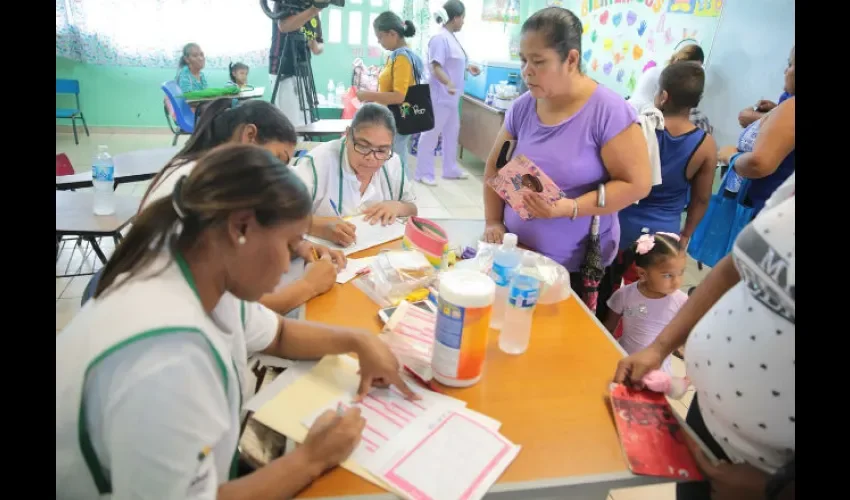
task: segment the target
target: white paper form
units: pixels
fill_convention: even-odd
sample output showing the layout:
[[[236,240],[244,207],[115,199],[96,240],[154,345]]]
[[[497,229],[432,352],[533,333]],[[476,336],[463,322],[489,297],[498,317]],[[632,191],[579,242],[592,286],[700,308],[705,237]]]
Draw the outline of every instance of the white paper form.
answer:
[[[383,455],[388,458],[379,468],[369,470],[412,500],[477,500],[483,497],[519,453],[520,446],[514,444],[497,432],[462,412],[449,411],[435,421],[420,420],[399,433],[383,451]]]
[[[345,410],[351,407],[359,407],[366,424],[360,442],[350,458],[369,470],[370,466],[377,468],[384,459],[381,449],[389,443],[403,430],[419,420],[433,421],[449,410],[465,408],[465,402],[420,388],[412,384],[408,384],[422,399],[414,401],[408,400],[394,387],[387,389],[374,389],[358,403],[353,403],[351,397],[341,398],[322,408],[302,422],[309,428],[318,417],[327,410],[336,411],[338,404]]]
[[[342,247],[332,242],[311,236],[307,236],[306,239],[319,244],[324,245],[330,248],[343,251],[346,256],[376,246],[401,238],[404,234],[405,230],[405,224],[397,221],[387,226],[383,226],[379,223],[372,225],[364,220],[364,215],[359,215],[351,218],[347,221],[355,226],[356,241],[350,247]]]
[[[341,284],[345,284],[355,278],[358,272],[371,266],[375,258],[376,257],[367,257],[359,259],[352,259],[350,258],[346,260],[346,268],[340,271],[339,272],[336,279],[336,283]]]

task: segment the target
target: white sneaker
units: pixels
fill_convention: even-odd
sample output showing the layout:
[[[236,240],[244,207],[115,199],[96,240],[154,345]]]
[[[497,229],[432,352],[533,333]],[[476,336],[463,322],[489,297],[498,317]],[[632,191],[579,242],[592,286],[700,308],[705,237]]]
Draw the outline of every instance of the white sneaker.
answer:
[[[423,179],[419,179],[416,181],[426,185],[434,187],[437,186],[437,182],[433,179],[425,178],[421,178]]]
[[[448,180],[464,180],[469,178],[469,174],[463,171],[459,171],[461,172],[456,176],[448,177],[443,175],[443,179]]]

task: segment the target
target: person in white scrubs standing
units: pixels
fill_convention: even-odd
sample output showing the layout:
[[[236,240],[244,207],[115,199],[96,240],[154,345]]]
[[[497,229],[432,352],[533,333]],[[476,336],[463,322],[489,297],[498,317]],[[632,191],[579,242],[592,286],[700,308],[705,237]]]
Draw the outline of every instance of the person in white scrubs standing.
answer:
[[[272,289],[289,266],[291,246],[302,239],[309,225],[311,207],[309,191],[288,167],[259,146],[223,145],[200,158],[191,173],[176,180],[171,195],[153,202],[143,210],[107,265],[94,296],[56,338],[56,498],[86,500],[99,497],[172,499],[289,498],[351,454],[366,423],[357,409],[325,413],[311,428],[303,446],[254,472],[234,481],[244,380],[238,367],[254,352],[293,359],[316,359],[328,354],[357,353],[361,378],[357,398],[366,394],[373,385],[393,384],[409,397],[415,397],[400,376],[397,360],[381,340],[370,333],[285,319],[255,301]]]
[[[396,130],[393,115],[386,106],[375,103],[365,103],[357,112],[343,138],[321,144],[296,162],[294,170],[311,192],[313,216],[309,234],[345,246],[352,244],[356,238],[355,226],[343,219],[348,217],[363,214],[369,223],[387,225],[402,217],[415,216],[417,211],[412,183],[406,178],[405,169],[400,156],[392,150]]]
[[[687,374],[697,390],[685,421],[722,463],[713,464],[701,450],[692,445],[693,455],[708,481],[677,483],[677,499],[793,498],[795,487],[795,423],[796,419],[795,348],[795,268],[796,256],[795,233],[795,173],[773,193],[760,214],[737,236],[732,252],[716,265],[674,318],[650,346],[620,361],[613,380],[639,385],[647,372],[658,367],[673,350],[684,344]]]
[[[442,134],[442,178],[447,179],[464,179],[469,176],[457,166],[457,146],[460,127],[459,100],[463,93],[465,74],[467,70],[475,77],[481,72],[477,66],[468,64],[466,53],[454,34],[463,28],[465,17],[465,6],[460,0],[449,0],[434,15],[435,21],[443,27],[428,43],[428,57],[431,69],[429,84],[435,120],[434,128],[421,134],[419,142],[415,180],[431,186],[436,186],[434,170],[435,158],[433,152]]]

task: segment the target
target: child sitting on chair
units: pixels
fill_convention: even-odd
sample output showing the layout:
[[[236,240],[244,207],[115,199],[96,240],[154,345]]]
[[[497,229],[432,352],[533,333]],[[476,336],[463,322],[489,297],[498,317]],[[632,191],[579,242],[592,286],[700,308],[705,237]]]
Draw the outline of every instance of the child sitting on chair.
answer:
[[[679,236],[671,233],[659,232],[654,234],[644,234],[625,251],[624,258],[635,263],[639,277],[638,281],[620,288],[608,299],[609,310],[604,322],[606,328],[613,334],[622,317],[623,333],[618,342],[629,355],[633,354],[649,346],[673,318],[688,299],[687,294],[679,290],[686,265],[685,256],[681,249]],[[662,366],[663,370],[670,374],[670,361],[667,357]]]
[[[247,81],[249,66],[240,62],[229,64],[230,80],[225,86],[236,86],[242,89],[246,88],[248,86]]]

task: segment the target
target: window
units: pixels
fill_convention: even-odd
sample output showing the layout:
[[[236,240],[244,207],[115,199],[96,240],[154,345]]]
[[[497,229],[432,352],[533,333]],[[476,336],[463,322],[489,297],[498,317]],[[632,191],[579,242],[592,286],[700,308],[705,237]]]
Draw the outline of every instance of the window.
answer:
[[[362,33],[363,29],[362,22],[362,12],[353,10],[349,12],[348,27],[348,41],[350,45],[358,45],[362,44]]]
[[[341,43],[342,39],[342,10],[338,9],[329,9],[328,36],[328,43]]]

